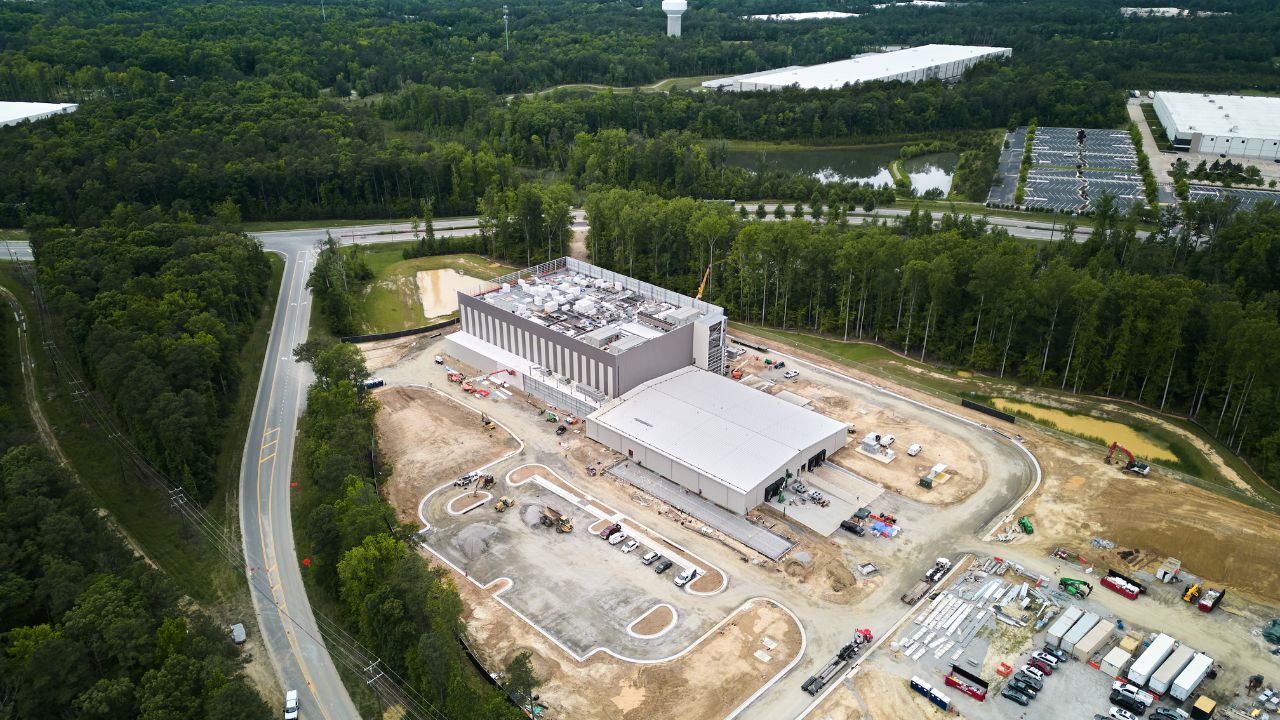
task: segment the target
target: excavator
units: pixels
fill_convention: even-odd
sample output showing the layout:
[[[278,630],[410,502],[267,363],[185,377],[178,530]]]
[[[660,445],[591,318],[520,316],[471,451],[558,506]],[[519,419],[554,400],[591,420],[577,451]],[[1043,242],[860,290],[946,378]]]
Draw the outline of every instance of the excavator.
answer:
[[[1150,470],[1149,465],[1136,459],[1132,452],[1123,447],[1117,442],[1113,442],[1110,447],[1106,458],[1106,462],[1109,466],[1117,450],[1124,454],[1128,458],[1128,462],[1121,468],[1122,472],[1128,472],[1144,476],[1148,475]]]
[[[1068,594],[1078,598],[1088,597],[1092,593],[1093,586],[1086,581],[1067,577],[1062,577],[1059,582],[1060,588]]]

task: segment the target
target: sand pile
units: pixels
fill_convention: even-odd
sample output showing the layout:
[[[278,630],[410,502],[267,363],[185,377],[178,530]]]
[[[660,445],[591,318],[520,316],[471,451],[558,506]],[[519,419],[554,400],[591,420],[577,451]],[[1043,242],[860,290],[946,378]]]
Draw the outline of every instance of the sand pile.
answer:
[[[495,526],[485,523],[468,525],[452,539],[453,545],[469,559],[473,559],[487,552],[490,546],[490,539],[499,532]]]

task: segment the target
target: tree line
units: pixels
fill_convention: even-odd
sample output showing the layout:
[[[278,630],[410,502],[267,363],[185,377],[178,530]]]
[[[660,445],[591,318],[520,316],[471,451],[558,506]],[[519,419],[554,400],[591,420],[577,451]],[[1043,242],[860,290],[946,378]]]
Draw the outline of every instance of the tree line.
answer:
[[[134,555],[107,525],[83,488],[39,446],[7,446],[0,462],[0,587],[0,718],[51,719],[61,718],[167,720],[184,717],[213,717],[231,720],[267,720],[272,711],[243,675],[244,658],[230,640],[229,631],[200,610],[188,606],[163,575]]]
[[[39,279],[46,299],[95,390],[105,396],[144,456],[201,502],[211,498],[223,427],[241,381],[238,355],[260,313],[271,270],[258,242],[239,232],[149,210],[121,206],[99,226],[77,230],[54,223],[51,218],[35,218],[29,225]]]
[[[474,674],[459,639],[465,635],[462,602],[445,568],[425,562],[412,539],[416,528],[398,523],[393,510],[376,488],[390,478],[392,468],[377,457],[375,418],[379,403],[363,386],[370,376],[358,347],[347,344],[311,341],[296,348],[295,359],[310,363],[317,377],[307,393],[307,407],[301,423],[301,465],[317,496],[301,528],[318,589],[336,599],[341,621],[362,645],[374,653],[446,717],[461,720],[475,719],[510,720],[524,716],[503,693]],[[518,697],[528,697],[537,683],[528,668],[528,655],[519,655],[506,666],[505,676],[517,680],[505,690]]]
[[[1068,224],[1063,242],[1041,244],[1015,240],[968,217],[949,214],[934,218],[920,209],[891,226],[846,225],[838,217],[821,221],[749,222],[708,204],[615,190],[589,197],[591,257],[602,266],[691,293],[708,263],[714,263],[711,297],[739,321],[885,344],[919,360],[982,371],[1065,390],[1128,399],[1189,417],[1245,458],[1274,486],[1280,486],[1280,381],[1267,369],[1279,361],[1280,329],[1275,306],[1280,280],[1280,209],[1266,203],[1246,213],[1212,201],[1190,204],[1184,226],[1166,220],[1146,240],[1137,237],[1138,214],[1119,214],[1107,198],[1100,202],[1088,237]]]

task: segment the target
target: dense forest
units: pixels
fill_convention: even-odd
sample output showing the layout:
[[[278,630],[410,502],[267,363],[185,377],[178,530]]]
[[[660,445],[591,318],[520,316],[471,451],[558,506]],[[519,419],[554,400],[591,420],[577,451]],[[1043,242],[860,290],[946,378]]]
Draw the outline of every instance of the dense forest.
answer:
[[[214,463],[222,438],[221,427],[240,384],[238,354],[261,310],[270,270],[260,244],[246,236],[212,224],[200,225],[185,217],[172,218],[158,211],[120,207],[99,226],[80,230],[41,221],[29,225],[43,291],[95,388],[109,400],[139,449],[161,470],[198,500],[208,500],[213,490]]]
[[[76,0],[0,5],[0,98],[81,102],[78,113],[34,125],[0,129],[0,163],[12,170],[0,178],[0,224],[14,226],[39,213],[79,226],[100,223],[119,202],[135,202],[210,217],[229,200],[246,219],[406,216],[428,198],[439,214],[474,214],[489,187],[511,192],[525,174],[564,173],[577,144],[607,131],[624,130],[657,155],[724,138],[844,143],[997,128],[1039,117],[1041,122],[1111,127],[1123,121],[1123,88],[1207,89],[1280,88],[1272,59],[1280,53],[1280,8],[1265,0],[1225,3],[1232,15],[1198,19],[1124,19],[1113,6],[1079,0],[976,3],[942,9],[849,7],[867,12],[854,23],[766,23],[741,20],[745,12],[777,10],[760,0],[743,4],[712,0],[689,11],[682,39],[665,38],[659,9],[620,3],[576,6],[569,14],[551,0],[512,5],[512,49],[504,47],[500,2],[482,2],[463,7],[422,2],[354,2],[327,9],[289,2],[204,3],[133,0],[104,7]],[[979,67],[960,85],[880,83],[821,93],[556,93],[546,96],[508,97],[564,83],[640,84],[671,76],[740,72],[837,59],[881,45],[928,41],[1010,45],[1013,61]],[[713,150],[683,161],[725,181],[705,189],[664,183],[633,185],[666,193],[743,198],[779,196],[787,184],[727,168]]]
[[[25,445],[7,448],[0,462],[0,633],[0,718],[30,720],[67,718],[165,720],[188,717],[236,720],[265,720],[273,714],[242,673],[242,658],[226,630],[200,611],[189,608],[163,576],[133,554],[107,525],[84,490],[41,447]]]
[[[321,495],[301,527],[319,589],[337,599],[341,619],[360,643],[381,658],[396,675],[405,679],[448,719],[517,719],[522,713],[499,692],[472,673],[460,640],[464,633],[461,599],[443,567],[427,564],[411,541],[415,528],[397,525],[392,508],[377,491],[376,483],[388,479],[392,468],[384,464],[370,465],[377,452],[370,445],[378,402],[362,386],[370,376],[358,347],[313,341],[296,348],[295,358],[311,363],[317,376],[307,395],[307,407],[301,426],[301,459],[307,477]],[[528,696],[534,682],[517,657],[504,674],[520,684],[505,688],[518,696]]]
[[[694,289],[713,252],[717,263],[711,297],[740,321],[883,343],[919,360],[974,369],[1066,390],[1125,398],[1189,416],[1232,449],[1245,455],[1271,484],[1280,486],[1280,379],[1274,372],[1280,346],[1280,208],[1271,205],[1232,214],[1212,202],[1188,206],[1188,224],[1176,230],[1168,226],[1140,240],[1135,215],[1120,215],[1102,202],[1093,231],[1079,242],[1036,244],[1015,240],[970,218],[917,211],[893,226],[860,226],[804,221],[744,222],[716,205],[681,199],[669,200],[635,191],[611,190],[589,196],[586,204],[591,220],[589,247],[595,263],[688,293]]]

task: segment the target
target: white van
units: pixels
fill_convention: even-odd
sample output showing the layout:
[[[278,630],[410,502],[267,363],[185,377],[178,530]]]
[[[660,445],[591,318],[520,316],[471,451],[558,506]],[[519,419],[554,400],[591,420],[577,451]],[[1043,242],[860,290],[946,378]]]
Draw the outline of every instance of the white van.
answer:
[[[894,444],[896,438],[892,435],[881,435],[879,442],[882,447],[887,448]]]
[[[917,456],[921,452],[923,448],[920,444],[917,443],[912,445],[908,448],[907,453],[908,455],[913,457]]]
[[[285,720],[298,720],[300,707],[298,691],[294,690],[289,690],[286,694],[284,709],[284,716]]]

